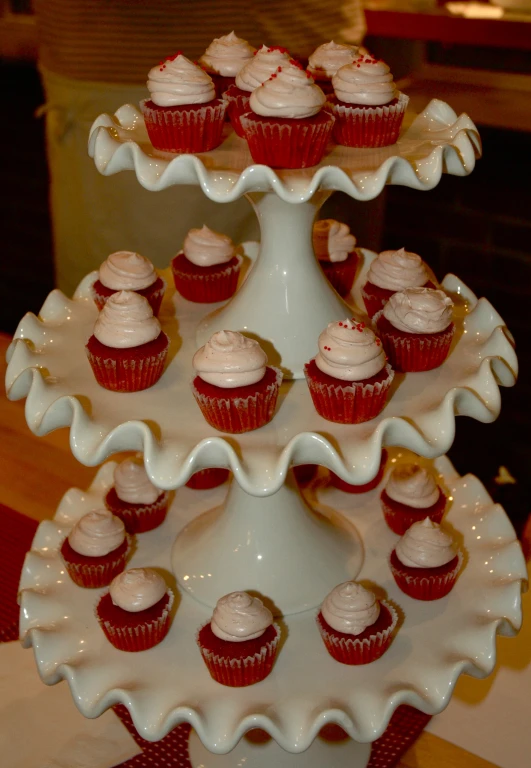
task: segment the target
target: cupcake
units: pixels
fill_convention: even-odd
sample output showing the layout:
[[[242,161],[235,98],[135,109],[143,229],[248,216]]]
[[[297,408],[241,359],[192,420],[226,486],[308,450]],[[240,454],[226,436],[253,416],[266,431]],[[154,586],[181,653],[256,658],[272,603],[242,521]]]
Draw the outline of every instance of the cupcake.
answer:
[[[228,480],[230,472],[228,469],[222,468],[207,468],[194,473],[186,483],[186,487],[196,490],[208,490],[220,486]]]
[[[86,347],[88,358],[97,382],[106,389],[117,392],[134,392],[148,388],[155,384],[162,375],[169,346],[169,339],[163,331],[146,298],[132,291],[121,291],[109,297],[97,319],[92,336],[88,340]]]
[[[312,76],[316,82],[326,95],[334,93],[332,82],[332,78],[337,72],[340,67],[353,63],[357,59],[364,50],[355,45],[339,44],[332,41],[321,45],[309,56],[307,70]]]
[[[403,372],[415,372],[426,371],[436,368],[442,364],[448,355],[455,330],[452,320],[453,302],[443,291],[426,288],[409,288],[393,294],[383,308],[374,318],[376,329],[381,339],[390,362],[395,370]]]
[[[361,56],[351,64],[340,67],[332,79],[335,94],[329,97],[329,105],[335,118],[333,137],[337,144],[352,147],[383,147],[393,144],[397,141],[409,98],[396,90],[388,65],[370,56]]]
[[[121,290],[130,290],[138,293],[147,299],[153,311],[154,316],[158,314],[165,290],[166,285],[164,280],[158,276],[151,262],[146,258],[138,253],[127,251],[119,251],[109,255],[100,267],[98,278],[92,286],[93,297],[98,309],[102,309],[109,296]]]
[[[427,469],[415,464],[403,464],[395,467],[392,471],[381,495],[381,503],[385,519],[390,529],[398,535],[402,535],[416,522],[421,522],[428,517],[433,523],[440,523],[444,513],[446,504],[446,497],[441,488],[437,485],[433,476]]]
[[[199,303],[212,303],[226,300],[235,293],[242,263],[242,258],[237,252],[232,240],[226,235],[214,232],[205,225],[200,229],[191,229],[184,240],[183,249],[172,259],[171,266],[176,289],[187,300]]]
[[[118,464],[114,472],[114,485],[107,494],[105,500],[106,507],[116,516],[122,520],[128,533],[142,533],[158,527],[165,519],[168,507],[169,494],[155,487],[148,478],[143,461],[142,456],[127,459]]]
[[[302,464],[300,465],[293,466],[293,470],[296,481],[299,486],[303,487],[309,484],[314,478],[317,473],[318,465],[314,464]]]
[[[196,352],[193,359],[193,365],[196,375],[192,382],[192,391],[206,421],[215,429],[233,434],[238,434],[256,429],[268,423],[273,417],[282,377],[281,371],[273,367],[267,366],[267,357],[258,342],[234,331],[219,331],[214,334],[207,343]]]
[[[336,586],[326,597],[317,616],[317,625],[324,643],[329,653],[335,660],[347,665],[359,665],[371,663],[383,655],[391,643],[398,620],[398,615],[393,607],[385,601],[378,601],[373,593],[354,581],[349,581]]]
[[[398,542],[390,557],[390,568],[396,583],[403,592],[414,599],[429,601],[440,599],[449,593],[454,585],[462,565],[463,555],[458,551],[451,537],[427,516],[423,521],[414,522]]]
[[[324,155],[331,133],[334,119],[329,111],[322,109],[326,101],[325,95],[299,63],[291,60],[252,93],[250,99],[250,111],[241,116],[240,121],[254,162],[277,168],[306,168],[318,164]]]
[[[421,257],[414,253],[408,252],[402,249],[384,251],[372,262],[367,275],[367,281],[362,290],[362,295],[368,314],[371,318],[382,309],[392,295],[397,292],[406,288],[421,287],[436,288],[430,280],[426,267]]]
[[[108,592],[102,596],[96,607],[96,616],[105,635],[111,644],[121,651],[134,652],[143,651],[153,647],[161,642],[168,632],[171,618],[170,614],[174,599],[173,593],[167,586],[164,580],[155,570],[148,568],[135,568],[120,573],[112,581]]]
[[[342,296],[346,296],[351,290],[354,280],[358,263],[358,255],[355,249],[356,239],[350,232],[348,225],[331,219],[325,219],[315,222],[313,229],[313,246],[320,265],[329,281],[338,293]]]
[[[252,597],[245,592],[233,592],[223,597],[217,602],[211,621],[199,629],[197,636],[197,642],[202,656],[212,678],[218,682],[231,687],[244,687],[261,681],[269,675],[275,660],[280,634],[279,626],[273,623],[273,618],[271,613],[258,598]]]
[[[140,103],[148,134],[153,147],[166,152],[199,153],[213,149],[221,143],[226,107],[226,103],[221,99],[216,97],[214,83],[209,75],[179,52],[150,70],[147,85],[150,92],[150,98]]]
[[[317,356],[305,365],[305,376],[315,408],[322,417],[330,421],[346,424],[357,424],[374,418],[383,410],[394,375],[392,368],[386,362],[386,358],[380,341],[370,328],[353,318],[329,324],[318,338],[319,352]]]
[[[251,92],[268,80],[278,69],[290,61],[291,57],[286,49],[279,47],[268,47],[263,45],[236,75],[235,82],[225,93],[225,98],[228,103],[227,111],[233,128],[239,137],[244,138],[244,132],[240,122],[241,115],[250,110],[249,104]]]
[[[106,586],[124,569],[129,546],[123,522],[106,509],[88,512],[76,523],[61,546],[61,554],[67,570],[72,580],[79,586],[89,588],[97,588]]]
[[[330,471],[330,481],[331,485],[345,492],[359,494],[368,492],[374,489],[378,486],[382,479],[387,459],[387,451],[382,449],[381,459],[378,471],[373,480],[367,483],[359,485],[350,484],[343,480],[337,475],[334,472]]]
[[[215,85],[217,97],[221,97],[235,82],[236,77],[240,71],[252,58],[256,49],[245,40],[236,36],[233,30],[229,34],[214,39],[199,60],[199,64],[211,77]]]

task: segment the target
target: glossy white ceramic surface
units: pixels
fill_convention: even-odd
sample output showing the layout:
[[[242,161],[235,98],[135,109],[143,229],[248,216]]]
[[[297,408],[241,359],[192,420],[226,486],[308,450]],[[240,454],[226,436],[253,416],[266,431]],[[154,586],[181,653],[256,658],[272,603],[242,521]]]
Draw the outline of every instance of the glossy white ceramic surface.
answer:
[[[325,722],[336,722],[356,741],[369,742],[380,736],[396,706],[405,702],[431,714],[441,711],[449,701],[456,679],[463,671],[481,677],[490,673],[495,665],[495,633],[514,634],[521,624],[521,586],[527,575],[524,560],[513,530],[501,506],[493,504],[480,482],[471,475],[459,478],[445,457],[435,462],[440,482],[452,498],[446,518],[466,552],[466,564],[450,596],[428,604],[408,598],[395,586],[386,560],[397,539],[387,528],[379,507],[379,489],[357,497],[324,487],[324,469],[309,490],[307,499],[318,508],[327,507],[347,515],[362,535],[366,556],[359,578],[375,584],[400,609],[403,619],[394,642],[381,659],[364,667],[345,667],[328,656],[315,625],[315,610],[281,619],[285,639],[271,675],[259,684],[241,689],[228,689],[212,681],[195,644],[195,632],[211,612],[177,588],[176,609],[169,635],[157,648],[133,655],[117,651],[107,642],[92,613],[102,590],[85,590],[74,585],[66,573],[57,550],[73,523],[85,512],[98,506],[112,481],[113,461],[101,467],[89,492],[70,489],[60,504],[54,520],[41,523],[25,562],[21,579],[21,638],[26,646],[33,646],[40,675],[48,685],[67,679],[78,708],[92,718],[119,701],[127,706],[141,735],[150,740],[160,739],[179,722],[190,722],[209,752],[224,753],[233,749],[247,730],[256,727],[265,729],[285,751],[300,752],[309,747]],[[130,565],[158,567],[175,588],[170,571],[170,548],[176,532],[200,513],[220,503],[227,489],[223,487],[206,492],[178,489],[166,521],[159,529],[139,536]],[[387,473],[395,461],[412,460],[409,454],[392,451]]]

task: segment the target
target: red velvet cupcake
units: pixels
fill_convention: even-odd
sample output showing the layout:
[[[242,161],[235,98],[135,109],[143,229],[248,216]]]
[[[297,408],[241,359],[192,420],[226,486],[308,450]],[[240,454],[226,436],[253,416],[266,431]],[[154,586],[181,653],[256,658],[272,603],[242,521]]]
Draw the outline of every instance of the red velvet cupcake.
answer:
[[[383,410],[394,373],[386,361],[381,342],[367,326],[353,318],[329,324],[319,337],[319,355],[305,365],[305,376],[315,408],[322,417],[330,421],[345,424],[357,424],[373,419]]]
[[[258,683],[269,675],[275,661],[280,635],[280,628],[275,624],[271,613],[258,598],[253,598],[245,592],[233,592],[221,598],[216,605],[211,621],[200,628],[196,637],[204,661],[212,678],[221,684],[231,687],[242,687]]]
[[[382,311],[375,315],[374,322],[389,360],[395,370],[403,372],[418,372],[431,370],[441,365],[448,356],[455,329],[452,319],[453,302],[443,291],[424,288],[410,288],[393,294]]]
[[[350,232],[349,227],[345,224],[329,218],[315,222],[313,229],[313,246],[320,265],[330,283],[341,296],[346,296],[350,291],[354,282],[359,259],[358,254],[355,249],[356,239]]]
[[[243,259],[237,252],[230,238],[226,235],[212,231],[206,225],[200,229],[191,229],[184,240],[183,249],[172,259],[171,266],[176,289],[187,300],[199,303],[212,303],[229,299],[236,291]]]
[[[355,45],[339,44],[331,41],[321,45],[309,56],[307,70],[314,79],[316,83],[323,91],[327,95],[334,95],[334,89],[332,83],[332,78],[337,72],[340,67],[353,63],[366,50]]]
[[[132,291],[121,291],[110,296],[96,322],[93,333],[86,345],[87,355],[97,382],[106,389],[117,392],[135,392],[151,387],[157,382],[163,372],[169,346],[169,339],[161,329],[160,324],[154,316],[147,299]]]
[[[186,487],[196,490],[208,490],[220,486],[228,480],[230,473],[229,469],[219,468],[207,468],[196,472],[195,472],[186,483]]]
[[[435,288],[434,283],[430,281],[426,266],[419,255],[409,252],[402,248],[396,251],[390,250],[381,252],[371,265],[367,275],[367,281],[362,289],[362,295],[369,317],[373,318],[375,314],[382,309],[393,294],[407,288],[420,287]]]
[[[116,516],[122,520],[128,533],[134,534],[150,531],[157,527],[164,521],[168,509],[169,493],[155,487],[148,478],[143,461],[142,456],[125,459],[116,468],[114,472],[114,485],[107,494],[105,500],[106,507]]]
[[[193,394],[207,422],[216,429],[233,434],[237,434],[260,428],[273,418],[282,377],[281,370],[267,366],[267,356],[256,341],[237,332],[227,331],[219,331],[202,347],[194,355],[193,366],[197,374],[192,383]]]
[[[236,36],[233,30],[229,34],[214,39],[199,60],[200,66],[212,77],[216,90],[216,95],[221,98],[230,87],[234,85],[236,76],[247,63],[251,61],[256,49],[245,40]]]
[[[158,314],[165,291],[165,281],[157,275],[151,262],[146,258],[138,253],[127,251],[119,251],[109,255],[105,262],[100,266],[98,278],[92,286],[94,300],[99,310],[101,310],[110,296],[121,290],[129,290],[137,292],[149,302],[155,316]]]
[[[111,583],[109,592],[102,596],[96,608],[96,616],[109,642],[119,650],[130,652],[144,651],[160,643],[168,633],[174,596],[162,577],[154,569],[138,568],[126,571],[116,576]]]
[[[373,480],[361,485],[356,485],[348,483],[340,478],[340,477],[330,470],[330,483],[335,487],[345,492],[356,494],[366,493],[374,489],[378,486],[382,479],[388,454],[384,448],[382,451],[380,465],[377,473]]]
[[[71,579],[79,586],[87,588],[97,588],[107,586],[117,574],[123,571],[129,550],[129,544],[123,522],[105,509],[88,512],[75,524],[70,533],[61,546],[61,555]]]
[[[378,601],[374,594],[356,582],[350,581],[341,584],[334,588],[325,599],[317,616],[317,625],[324,643],[329,653],[335,660],[348,665],[361,665],[370,663],[380,658],[390,645],[398,622],[398,616],[394,608],[385,601]]]
[[[398,535],[402,535],[416,522],[422,522],[427,516],[433,523],[440,523],[445,511],[447,498],[441,488],[437,485],[433,476],[429,471],[419,465],[411,464],[400,464],[393,469],[381,496],[381,503],[385,519],[390,529]]]
[[[453,587],[462,566],[463,557],[461,552],[457,552],[452,537],[427,517],[421,522],[415,522],[400,539],[390,557],[390,568],[398,587],[407,595],[417,600],[430,601],[439,599],[447,595]]]

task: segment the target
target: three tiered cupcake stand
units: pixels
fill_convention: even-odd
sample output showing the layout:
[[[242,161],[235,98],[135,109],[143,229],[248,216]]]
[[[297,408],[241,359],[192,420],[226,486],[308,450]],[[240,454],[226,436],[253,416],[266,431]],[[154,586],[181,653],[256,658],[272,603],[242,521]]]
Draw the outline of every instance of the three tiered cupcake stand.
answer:
[[[453,442],[457,414],[492,422],[500,411],[500,387],[514,384],[518,367],[510,335],[489,301],[477,298],[456,276],[448,275],[441,285],[455,299],[457,332],[450,356],[438,370],[396,376],[388,406],[375,420],[351,427],[327,422],[315,413],[301,370],[317,350],[317,337],[328,322],[364,312],[360,289],[374,254],[361,248],[361,268],[348,304],[342,301],[326,282],[311,249],[311,227],[318,209],[332,190],[342,190],[358,201],[373,199],[389,182],[429,190],[437,184],[443,172],[466,176],[479,156],[479,137],[471,120],[437,100],[406,126],[399,143],[386,149],[358,150],[335,147],[318,168],[286,172],[252,164],[245,142],[228,131],[222,146],[204,155],[164,155],[150,146],[140,112],[129,105],[94,122],[89,150],[103,175],[133,169],[140,184],[154,191],[172,185],[198,184],[209,198],[224,204],[246,194],[255,208],[261,225],[261,243],[244,246],[251,266],[234,299],[205,316],[205,305],[190,304],[168,289],[159,318],[171,341],[169,364],[161,380],[150,390],[123,395],[102,390],[93,379],[84,349],[98,313],[89,292],[96,273],[85,277],[71,300],[58,291],[51,292],[38,316],[24,316],[9,352],[6,388],[11,399],[26,397],[26,418],[36,435],[67,425],[74,456],[85,465],[98,465],[118,450],[142,450],[148,475],[159,488],[178,489],[164,525],[138,537],[130,565],[161,568],[179,596],[169,636],[157,648],[133,655],[119,652],[107,642],[94,617],[95,592],[76,587],[67,576],[59,554],[60,544],[75,520],[98,506],[112,483],[113,462],[104,463],[88,491],[68,490],[52,520],[40,524],[21,579],[21,637],[34,651],[41,678],[50,685],[66,678],[78,708],[91,718],[120,702],[127,707],[141,736],[156,741],[181,722],[191,723],[190,758],[193,766],[365,766],[372,742],[383,733],[395,708],[404,702],[432,715],[446,707],[459,674],[489,675],[495,664],[495,633],[514,634],[521,624],[520,593],[527,571],[509,519],[474,477],[459,478],[444,455]],[[390,465],[411,459],[410,450],[433,463],[451,502],[446,518],[466,552],[466,565],[449,597],[423,604],[400,593],[386,563],[396,538],[387,528],[379,509],[379,490],[354,497],[325,485],[325,466],[350,483],[363,484],[376,476],[383,446],[390,450]],[[244,435],[213,434],[194,402],[190,387],[192,354],[216,329],[240,330],[257,338],[286,376],[272,423]],[[240,689],[225,688],[210,679],[195,643],[195,633],[222,594],[242,588],[262,595],[280,618],[284,639],[272,674],[260,684]],[[397,606],[401,619],[396,639],[383,657],[367,667],[345,667],[328,656],[315,625],[316,608],[333,586],[352,577],[370,583]],[[198,493],[183,486],[194,471],[213,466],[232,469],[232,485]],[[322,465],[316,479],[302,497],[289,467],[309,463]],[[351,738],[330,745],[318,735],[325,724],[338,723]],[[243,736],[258,727],[273,738],[258,743]]]

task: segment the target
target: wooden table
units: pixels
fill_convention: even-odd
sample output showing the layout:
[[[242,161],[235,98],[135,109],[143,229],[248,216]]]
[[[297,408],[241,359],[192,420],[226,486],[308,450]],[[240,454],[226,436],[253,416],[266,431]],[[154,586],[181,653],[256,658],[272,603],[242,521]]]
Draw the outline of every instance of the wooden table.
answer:
[[[9,402],[2,392],[0,399],[0,502],[39,521],[52,517],[61,498],[69,487],[87,488],[95,474],[95,469],[82,466],[73,457],[70,451],[67,429],[60,430],[42,438],[35,437],[27,427],[24,414],[24,401]],[[413,747],[409,750],[400,763],[401,768],[493,768],[493,764],[471,754],[429,733],[423,733]],[[4,379],[5,369],[5,355],[10,339],[7,335],[0,333],[0,370]]]

